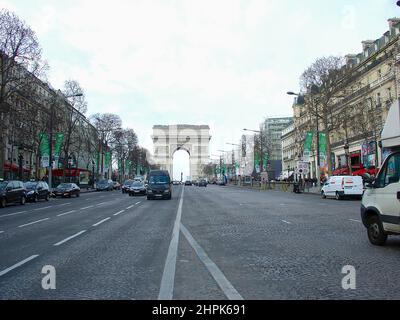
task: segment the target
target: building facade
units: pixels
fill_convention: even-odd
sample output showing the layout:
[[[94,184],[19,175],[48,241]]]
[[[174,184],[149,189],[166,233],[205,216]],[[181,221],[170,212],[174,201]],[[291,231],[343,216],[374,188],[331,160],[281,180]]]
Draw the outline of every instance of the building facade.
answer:
[[[385,122],[390,106],[394,100],[399,97],[400,75],[399,63],[400,59],[399,41],[400,29],[400,19],[394,18],[388,20],[389,30],[379,39],[362,41],[362,53],[347,55],[345,64],[342,69],[343,78],[342,85],[331,105],[329,118],[332,128],[329,135],[331,154],[326,156],[331,158],[331,174],[362,174],[366,170],[377,171],[385,155],[385,151],[379,145],[381,131]],[[324,126],[312,111],[314,98],[307,92],[301,102],[297,98],[293,106],[294,114],[294,127],[295,153],[298,158],[302,157],[304,152],[305,138],[308,132],[312,132],[315,136],[311,147],[310,168],[310,177],[317,178],[317,127],[320,133],[325,130]]]
[[[262,126],[263,144],[264,153],[268,154],[268,159],[267,170],[268,174],[271,179],[276,179],[281,175],[283,167],[282,166],[282,134],[285,129],[293,123],[293,117],[281,117],[279,118],[267,118],[264,122]]]
[[[294,173],[297,163],[296,151],[295,146],[295,130],[294,123],[292,123],[282,131],[282,138],[281,136],[282,142],[282,179],[287,179]]]

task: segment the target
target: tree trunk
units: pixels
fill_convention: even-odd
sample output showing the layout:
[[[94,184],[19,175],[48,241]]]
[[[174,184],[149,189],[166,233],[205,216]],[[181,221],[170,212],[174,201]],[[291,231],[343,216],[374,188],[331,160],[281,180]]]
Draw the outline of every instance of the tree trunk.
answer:
[[[329,177],[331,176],[332,172],[332,166],[331,151],[330,134],[329,130],[326,130],[326,140],[327,164],[327,172]]]
[[[5,138],[5,129],[3,125],[1,125],[0,128],[0,178],[5,179],[4,165],[5,163],[5,151],[6,147]]]

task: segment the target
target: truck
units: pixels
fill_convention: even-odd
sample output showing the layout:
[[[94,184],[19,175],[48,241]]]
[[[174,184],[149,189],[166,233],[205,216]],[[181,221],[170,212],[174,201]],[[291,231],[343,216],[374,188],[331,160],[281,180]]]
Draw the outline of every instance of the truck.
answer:
[[[362,198],[361,211],[361,215],[362,221],[367,230],[367,235],[369,240],[373,245],[382,246],[386,244],[389,235],[400,235],[400,101],[396,100],[391,106],[381,134],[381,139],[380,144],[384,155],[384,159],[378,174],[375,176],[365,173],[363,177],[366,184],[366,189]]]

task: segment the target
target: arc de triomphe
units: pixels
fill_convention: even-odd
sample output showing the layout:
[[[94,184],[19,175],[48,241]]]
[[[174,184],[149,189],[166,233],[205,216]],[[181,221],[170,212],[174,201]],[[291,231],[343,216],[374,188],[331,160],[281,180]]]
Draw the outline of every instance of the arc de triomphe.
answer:
[[[210,132],[210,127],[207,125],[155,125],[153,128],[153,133],[152,137],[154,148],[154,162],[161,167],[160,169],[169,171],[172,178],[173,173],[173,157],[175,152],[179,150],[185,150],[190,155],[190,175],[193,180],[197,179],[203,175],[203,167],[209,163],[209,143],[211,139]]]

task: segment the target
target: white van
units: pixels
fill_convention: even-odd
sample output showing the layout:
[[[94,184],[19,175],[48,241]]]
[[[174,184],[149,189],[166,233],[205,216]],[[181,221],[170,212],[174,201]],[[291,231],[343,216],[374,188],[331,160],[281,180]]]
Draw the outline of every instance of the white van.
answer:
[[[366,174],[365,179],[367,188],[364,194],[361,207],[361,217],[364,225],[367,229],[367,233],[369,240],[373,245],[385,245],[388,235],[400,235],[400,106],[399,101],[395,101],[389,111],[385,125],[381,134],[381,139],[382,147],[392,152],[385,160],[376,178]]]
[[[363,182],[362,177],[358,176],[332,176],[324,185],[321,191],[321,195],[323,198],[330,197],[334,197],[339,200],[345,197],[356,197],[361,199],[363,192]]]
[[[361,208],[361,215],[364,226],[367,228],[368,237],[371,243],[375,245],[384,245],[389,234],[400,234],[400,151],[390,155],[385,161],[376,179],[370,178],[365,180],[369,183],[364,195]]]

